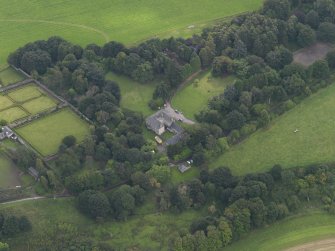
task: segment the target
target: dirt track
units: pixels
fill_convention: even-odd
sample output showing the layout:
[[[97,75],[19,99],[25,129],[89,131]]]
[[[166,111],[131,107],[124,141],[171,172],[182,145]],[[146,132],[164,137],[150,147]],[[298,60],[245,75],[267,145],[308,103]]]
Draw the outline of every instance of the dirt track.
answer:
[[[335,249],[335,238],[331,238],[333,239],[329,239],[318,241],[312,242],[304,244],[291,248],[284,250],[285,251],[334,251]]]
[[[312,64],[316,61],[325,58],[326,54],[330,51],[334,49],[334,46],[330,44],[324,43],[318,42],[320,43],[316,43],[313,45],[299,50],[294,53],[294,62],[297,63],[301,64],[305,66],[308,66]]]

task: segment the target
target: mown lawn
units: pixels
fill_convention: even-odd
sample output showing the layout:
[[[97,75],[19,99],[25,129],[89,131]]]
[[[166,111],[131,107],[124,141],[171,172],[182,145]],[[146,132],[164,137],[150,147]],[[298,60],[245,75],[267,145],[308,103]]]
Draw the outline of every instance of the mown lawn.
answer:
[[[14,165],[11,160],[10,160],[1,153],[1,150],[0,153],[0,189],[3,189],[12,188],[19,184],[19,179],[16,175],[16,171],[17,171],[16,167]]]
[[[323,163],[330,162],[335,160],[335,108],[335,101],[334,97],[335,93],[335,83],[306,99],[300,104],[276,119],[271,124],[268,129],[259,130],[243,142],[233,147],[226,153],[222,155],[217,159],[212,161],[210,166],[213,168],[220,166],[227,166],[231,168],[234,174],[242,175],[251,172],[259,172],[267,170],[275,164],[281,164],[284,168],[288,168],[296,166],[303,166],[315,163]],[[296,128],[299,132],[293,133]]]
[[[308,242],[324,239],[335,236],[335,220],[334,216],[322,211],[311,211],[306,214],[291,217],[264,228],[254,231],[241,239],[239,241],[224,249],[226,251],[279,251],[289,247],[291,247]]]
[[[22,105],[22,107],[32,114],[36,114],[54,107],[58,104],[53,99],[47,96],[42,96],[27,102]]]
[[[0,120],[2,119],[10,123],[18,119],[24,118],[25,117],[29,115],[19,107],[13,107],[8,109],[7,109],[0,112]]]
[[[12,68],[10,67],[8,67],[0,71],[0,80],[2,81],[2,85],[4,86],[21,81],[24,79],[24,76],[17,72]]]
[[[230,84],[234,81],[234,77],[218,78],[213,78],[209,71],[199,75],[196,79],[191,81],[182,89],[178,91],[172,100],[172,106],[177,109],[181,111],[189,118],[194,119],[194,115],[207,107],[210,98],[218,95],[224,92],[225,87]]]
[[[42,0],[30,1],[10,1],[0,0],[1,7],[0,14],[0,64],[4,63],[8,54],[28,42],[49,37],[55,35],[61,36],[77,44],[84,45],[91,43],[101,44],[111,40],[119,41],[130,44],[155,36],[189,36],[219,19],[239,13],[260,8],[263,0],[212,0],[208,1],[196,0],[163,0],[126,1],[118,0],[102,0],[93,2],[89,0],[78,1],[70,1],[56,0],[51,2]]]
[[[0,95],[0,110],[6,109],[7,108],[15,104],[7,97],[2,95]]]
[[[62,140],[66,136],[71,135],[76,136],[77,142],[81,142],[89,133],[89,125],[84,121],[77,116],[72,110],[68,109],[64,109],[60,111],[52,114],[40,119],[34,121],[22,127],[16,129],[16,132],[24,139],[43,156],[47,156],[53,154],[57,152]]]
[[[183,228],[187,228],[192,221],[201,216],[203,212],[199,211],[189,211],[181,214],[161,213],[152,213],[153,208],[153,204],[147,204],[137,210],[138,215],[133,216],[124,222],[116,222],[109,219],[104,221],[104,223],[98,224],[81,214],[75,207],[75,201],[72,199],[48,199],[43,200],[20,202],[14,204],[0,205],[0,210],[4,210],[8,212],[13,212],[20,215],[27,215],[31,221],[33,226],[33,231],[25,235],[21,235],[14,239],[8,241],[13,251],[25,250],[29,244],[39,240],[38,236],[52,227],[58,224],[68,223],[76,227],[79,231],[84,232],[97,241],[106,241],[119,250],[123,250],[127,247],[132,246],[138,246],[143,250],[160,250],[159,247],[162,246],[162,250],[167,250],[168,244],[168,240]],[[50,239],[54,236],[48,236]],[[43,240],[45,243],[49,240]]]
[[[141,84],[135,81],[134,81],[127,77],[122,76],[109,72],[106,77],[106,78],[117,82],[121,90],[121,107],[129,109],[138,112],[142,112],[144,116],[147,116],[153,113],[153,112],[148,105],[149,102],[152,98],[153,93],[155,89],[155,83],[149,83]]]
[[[20,88],[8,93],[8,96],[17,102],[24,102],[30,99],[38,97],[42,95],[42,93],[38,86],[37,86],[34,84],[30,84]]]
[[[181,173],[177,167],[173,167],[171,170],[171,177],[172,183],[177,184],[185,181],[189,181],[199,177],[200,173],[200,169],[194,166],[192,168],[183,173]]]

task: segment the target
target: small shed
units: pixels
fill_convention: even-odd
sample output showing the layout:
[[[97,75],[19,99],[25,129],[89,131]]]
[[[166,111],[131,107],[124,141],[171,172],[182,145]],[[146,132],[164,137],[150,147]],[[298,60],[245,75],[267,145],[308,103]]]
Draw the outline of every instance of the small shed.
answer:
[[[183,173],[190,169],[192,167],[190,165],[181,164],[177,166],[179,167],[178,168],[181,173]]]
[[[36,179],[34,180],[38,180],[39,178],[39,173],[35,168],[31,167],[29,167],[28,170],[29,174],[33,177]]]

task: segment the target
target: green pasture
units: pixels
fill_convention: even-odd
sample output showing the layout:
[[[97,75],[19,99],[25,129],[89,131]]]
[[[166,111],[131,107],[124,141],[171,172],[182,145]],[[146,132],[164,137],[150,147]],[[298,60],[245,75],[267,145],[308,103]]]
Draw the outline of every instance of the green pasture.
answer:
[[[0,96],[0,110],[3,110],[10,107],[14,105],[14,104],[8,97],[1,95]]]
[[[218,95],[222,93],[227,85],[233,83],[234,79],[233,77],[217,78],[212,78],[211,72],[207,71],[207,72],[201,74],[195,79],[186,84],[185,87],[178,91],[171,101],[173,107],[183,112],[186,116],[186,117],[194,119],[194,115],[200,111],[206,108],[210,99],[211,98]]]
[[[335,101],[334,97],[335,93],[335,86],[334,84],[317,92],[283,115],[274,120],[267,129],[260,130],[252,135],[243,142],[233,147],[226,153],[222,155],[217,159],[212,161],[210,165],[213,168],[221,166],[227,166],[231,168],[234,174],[242,175],[251,172],[261,172],[269,169],[275,164],[280,164],[286,168],[297,166],[305,166],[310,164],[331,162],[335,160],[335,118]],[[294,133],[296,128],[300,132]]]
[[[0,112],[0,119],[2,119],[10,123],[18,119],[20,119],[28,115],[25,111],[18,107],[13,107],[8,109],[7,109]]]
[[[2,81],[2,85],[4,86],[21,81],[24,79],[24,76],[19,73],[12,68],[10,67],[8,67],[0,71],[0,80]],[[0,63],[2,59],[0,57]]]
[[[30,84],[20,88],[8,93],[8,96],[14,100],[16,102],[24,102],[30,100],[30,99],[38,97],[42,95],[42,93],[38,86],[37,86],[33,84]]]
[[[41,234],[45,238],[53,238],[52,234],[45,236],[45,232],[49,233],[51,228],[59,224],[67,223],[71,224],[81,232],[87,234],[96,241],[104,241],[121,250],[125,250],[127,246],[137,246],[144,250],[168,250],[168,240],[180,230],[188,227],[191,222],[202,215],[202,211],[188,211],[180,214],[162,213],[155,213],[154,205],[147,203],[136,211],[137,215],[129,217],[127,221],[118,222],[108,219],[99,224],[79,213],[75,207],[75,200],[68,198],[65,199],[59,198],[54,200],[50,199],[31,201],[19,202],[12,204],[0,205],[0,210],[2,211],[15,213],[19,215],[27,215],[31,221],[33,226],[32,232],[24,235],[19,235],[14,239],[7,240],[13,251],[20,250],[26,250],[27,246],[33,247],[41,238]],[[46,243],[49,239],[43,239]],[[159,248],[162,244],[162,249]]]
[[[89,125],[75,114],[72,110],[68,109],[64,109],[58,112],[48,115],[40,119],[34,121],[22,127],[16,129],[16,132],[24,139],[43,156],[47,156],[56,153],[60,145],[62,140],[66,136],[71,135],[76,136],[77,142],[81,142],[89,133]]]
[[[322,211],[312,211],[305,214],[303,214],[291,217],[271,225],[252,232],[230,246],[224,249],[226,251],[270,251],[279,251],[302,244],[335,236],[335,220],[334,216]]]
[[[135,81],[134,81],[127,77],[122,76],[109,72],[106,76],[106,78],[117,82],[119,85],[121,92],[121,107],[129,109],[134,111],[141,112],[146,116],[151,114],[154,112],[149,108],[148,104],[152,97],[156,85],[152,81],[152,83],[141,84]]]
[[[32,114],[36,114],[41,112],[52,108],[56,106],[57,104],[52,98],[43,95],[37,98],[22,104],[22,107]]]
[[[0,64],[4,63],[9,53],[28,42],[40,39],[45,39],[53,35],[61,36],[75,43],[83,45],[90,43],[102,44],[111,40],[119,41],[128,44],[132,44],[152,37],[183,36],[190,36],[217,20],[243,12],[259,9],[264,0],[211,0],[205,2],[201,0],[187,0],[183,1],[173,0],[150,0],[138,1],[102,0],[93,2],[89,0],[77,1],[65,1],[61,0],[49,1],[39,0],[33,1],[10,1],[0,0],[1,7],[0,14]]]
[[[20,184],[19,179],[17,176],[17,169],[11,161],[0,152],[0,189],[12,188]]]
[[[192,168],[183,173],[180,172],[177,167],[172,168],[171,171],[171,177],[172,183],[177,184],[183,182],[192,180],[200,176],[200,169],[194,166]]]

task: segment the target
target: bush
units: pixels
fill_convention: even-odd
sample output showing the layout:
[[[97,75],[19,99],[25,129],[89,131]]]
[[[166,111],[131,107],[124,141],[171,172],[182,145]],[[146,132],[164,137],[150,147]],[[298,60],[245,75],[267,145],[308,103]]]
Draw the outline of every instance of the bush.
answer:
[[[335,50],[334,50],[332,51],[331,51],[327,54],[326,59],[330,68],[335,68]]]
[[[321,23],[319,27],[317,32],[318,38],[320,41],[333,43],[334,41],[335,43],[335,25],[331,23],[325,22],[323,23]]]
[[[64,137],[62,141],[62,143],[68,147],[71,147],[75,145],[76,143],[76,138],[74,136],[70,135],[65,137]]]
[[[317,79],[324,79],[328,77],[330,72],[329,73],[329,68],[328,64],[326,60],[319,60],[315,62],[309,67],[309,69],[311,72],[312,77],[316,78]]]

